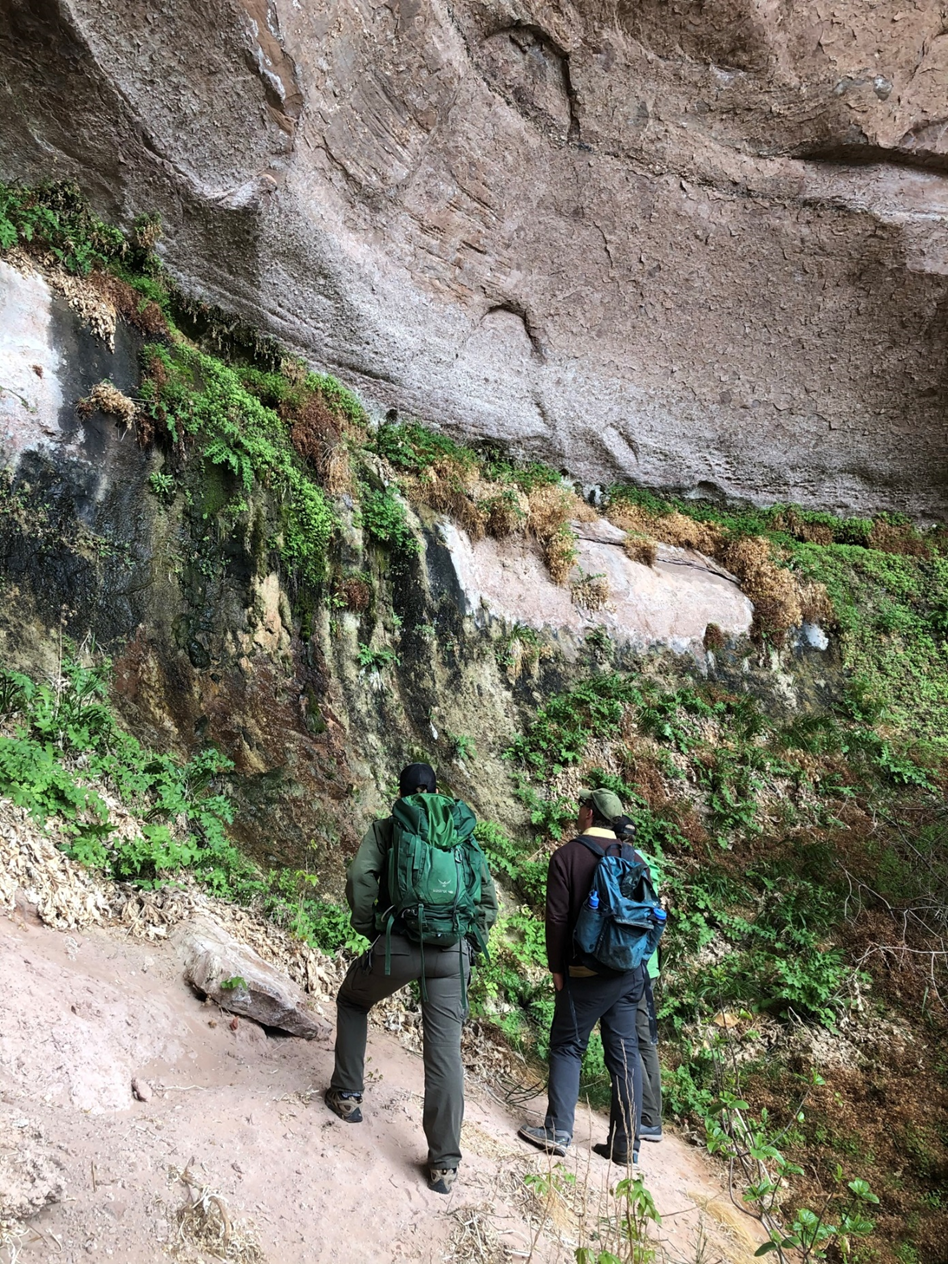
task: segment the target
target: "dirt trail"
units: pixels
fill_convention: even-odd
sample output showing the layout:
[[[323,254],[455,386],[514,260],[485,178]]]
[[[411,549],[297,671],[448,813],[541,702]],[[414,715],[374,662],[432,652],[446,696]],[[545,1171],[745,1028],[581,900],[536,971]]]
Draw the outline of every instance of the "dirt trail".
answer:
[[[18,914],[0,918],[0,1162],[17,1154],[35,1203],[59,1184],[63,1197],[26,1221],[23,1234],[0,1251],[2,1261],[114,1261],[211,1260],[192,1240],[179,1240],[175,1213],[187,1200],[185,1185],[174,1175],[189,1168],[194,1197],[205,1188],[221,1200],[207,1203],[213,1220],[222,1206],[230,1223],[228,1258],[296,1264],[337,1261],[347,1264],[522,1259],[528,1258],[542,1204],[524,1188],[525,1173],[550,1171],[550,1160],[523,1147],[513,1135],[522,1115],[510,1112],[484,1084],[469,1083],[462,1177],[449,1199],[428,1192],[423,1180],[422,1063],[387,1032],[372,1030],[365,1124],[348,1126],[327,1113],[320,1097],[332,1067],[330,1046],[271,1035],[243,1019],[232,1029],[230,1016],[200,1002],[183,982],[172,948],[134,941],[118,928],[65,933]],[[705,1262],[749,1260],[755,1244],[703,1155],[673,1137],[647,1149],[647,1182],[666,1221],[657,1235],[669,1261],[694,1261],[703,1234]],[[553,1199],[533,1259],[569,1262],[578,1233],[568,1197]],[[602,1198],[618,1170],[588,1154],[589,1120],[581,1121],[575,1148],[562,1168],[574,1172],[590,1203]],[[133,1101],[129,1085],[138,1076],[154,1089],[150,1101]],[[596,1140],[605,1123],[594,1118]]]

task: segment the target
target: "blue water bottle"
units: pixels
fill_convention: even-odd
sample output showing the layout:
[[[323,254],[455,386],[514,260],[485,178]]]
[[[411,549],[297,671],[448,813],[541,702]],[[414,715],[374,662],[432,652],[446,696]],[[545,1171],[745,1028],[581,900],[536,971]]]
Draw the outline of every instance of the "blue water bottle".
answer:
[[[587,906],[591,911],[598,911],[599,905],[599,895],[597,889],[593,888],[588,895]]]
[[[660,906],[655,906],[652,910],[652,918],[660,927],[665,925],[667,918],[667,912]]]

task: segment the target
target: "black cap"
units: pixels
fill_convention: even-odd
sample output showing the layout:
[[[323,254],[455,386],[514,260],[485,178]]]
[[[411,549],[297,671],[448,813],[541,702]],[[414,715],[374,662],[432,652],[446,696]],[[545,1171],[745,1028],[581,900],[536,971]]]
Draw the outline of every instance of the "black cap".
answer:
[[[402,798],[420,791],[436,793],[436,779],[435,772],[428,763],[411,763],[401,773],[399,779],[399,793]]]

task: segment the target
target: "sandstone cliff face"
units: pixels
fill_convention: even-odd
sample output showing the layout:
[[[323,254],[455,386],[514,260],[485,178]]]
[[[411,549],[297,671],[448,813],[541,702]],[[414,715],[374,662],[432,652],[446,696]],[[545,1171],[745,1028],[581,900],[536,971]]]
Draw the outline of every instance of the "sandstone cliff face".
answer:
[[[924,516],[945,513],[945,336],[948,323],[948,16],[940,3],[851,0],[587,0],[583,3],[371,0],[171,0],[159,9],[140,0],[1,0],[0,61],[4,107],[0,167],[7,178],[77,176],[101,209],[124,216],[157,208],[166,217],[168,265],[194,290],[269,327],[278,337],[357,383],[381,408],[410,412],[472,434],[498,437],[590,480],[608,474],[656,485],[845,509],[896,507]]]

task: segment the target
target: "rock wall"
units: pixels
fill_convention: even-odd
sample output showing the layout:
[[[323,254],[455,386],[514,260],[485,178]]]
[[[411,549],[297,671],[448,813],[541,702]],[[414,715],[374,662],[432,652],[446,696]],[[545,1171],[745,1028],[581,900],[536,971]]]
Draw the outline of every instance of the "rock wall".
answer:
[[[0,83],[4,102],[0,170],[7,179],[77,176],[102,211],[123,217],[158,208],[166,219],[166,262],[188,287],[247,317],[360,386],[379,406],[436,420],[466,434],[497,437],[591,481],[619,476],[652,485],[849,510],[891,508],[931,517],[945,514],[945,345],[948,322],[948,22],[937,0],[836,0],[587,0],[580,4],[534,0],[387,0],[172,0],[158,9],[142,0],[0,0]]]
[[[102,338],[42,274],[0,264],[0,663],[57,673],[66,636],[85,653],[108,653],[114,660],[114,700],[129,727],[150,745],[187,755],[211,743],[234,761],[235,837],[260,860],[297,866],[305,859],[335,883],[367,822],[387,804],[398,769],[415,758],[433,761],[446,785],[472,802],[479,814],[515,829],[524,821],[502,753],[543,702],[594,670],[643,666],[645,652],[678,658],[658,667],[666,673],[712,672],[724,682],[771,697],[776,707],[820,705],[835,686],[834,655],[799,639],[778,661],[761,656],[748,639],[754,609],[731,575],[698,554],[662,545],[655,569],[631,560],[620,546],[625,534],[604,519],[577,524],[578,573],[588,596],[554,585],[535,544],[518,535],[472,542],[460,529],[423,509],[409,515],[418,554],[388,552],[364,537],[350,497],[338,498],[339,527],[323,592],[308,591],[281,565],[276,543],[281,521],[271,494],[257,483],[252,492],[189,445],[140,447],[135,429],[91,406],[97,385],[108,378],[117,391],[138,395],[140,336],[122,320]],[[363,478],[379,479],[381,463],[365,452]],[[171,498],[152,477],[173,467]],[[704,648],[707,625],[716,624],[716,653]],[[77,283],[71,300],[85,310],[82,285]],[[358,588],[359,601],[346,601],[346,584]],[[463,756],[474,746],[476,765]]]

